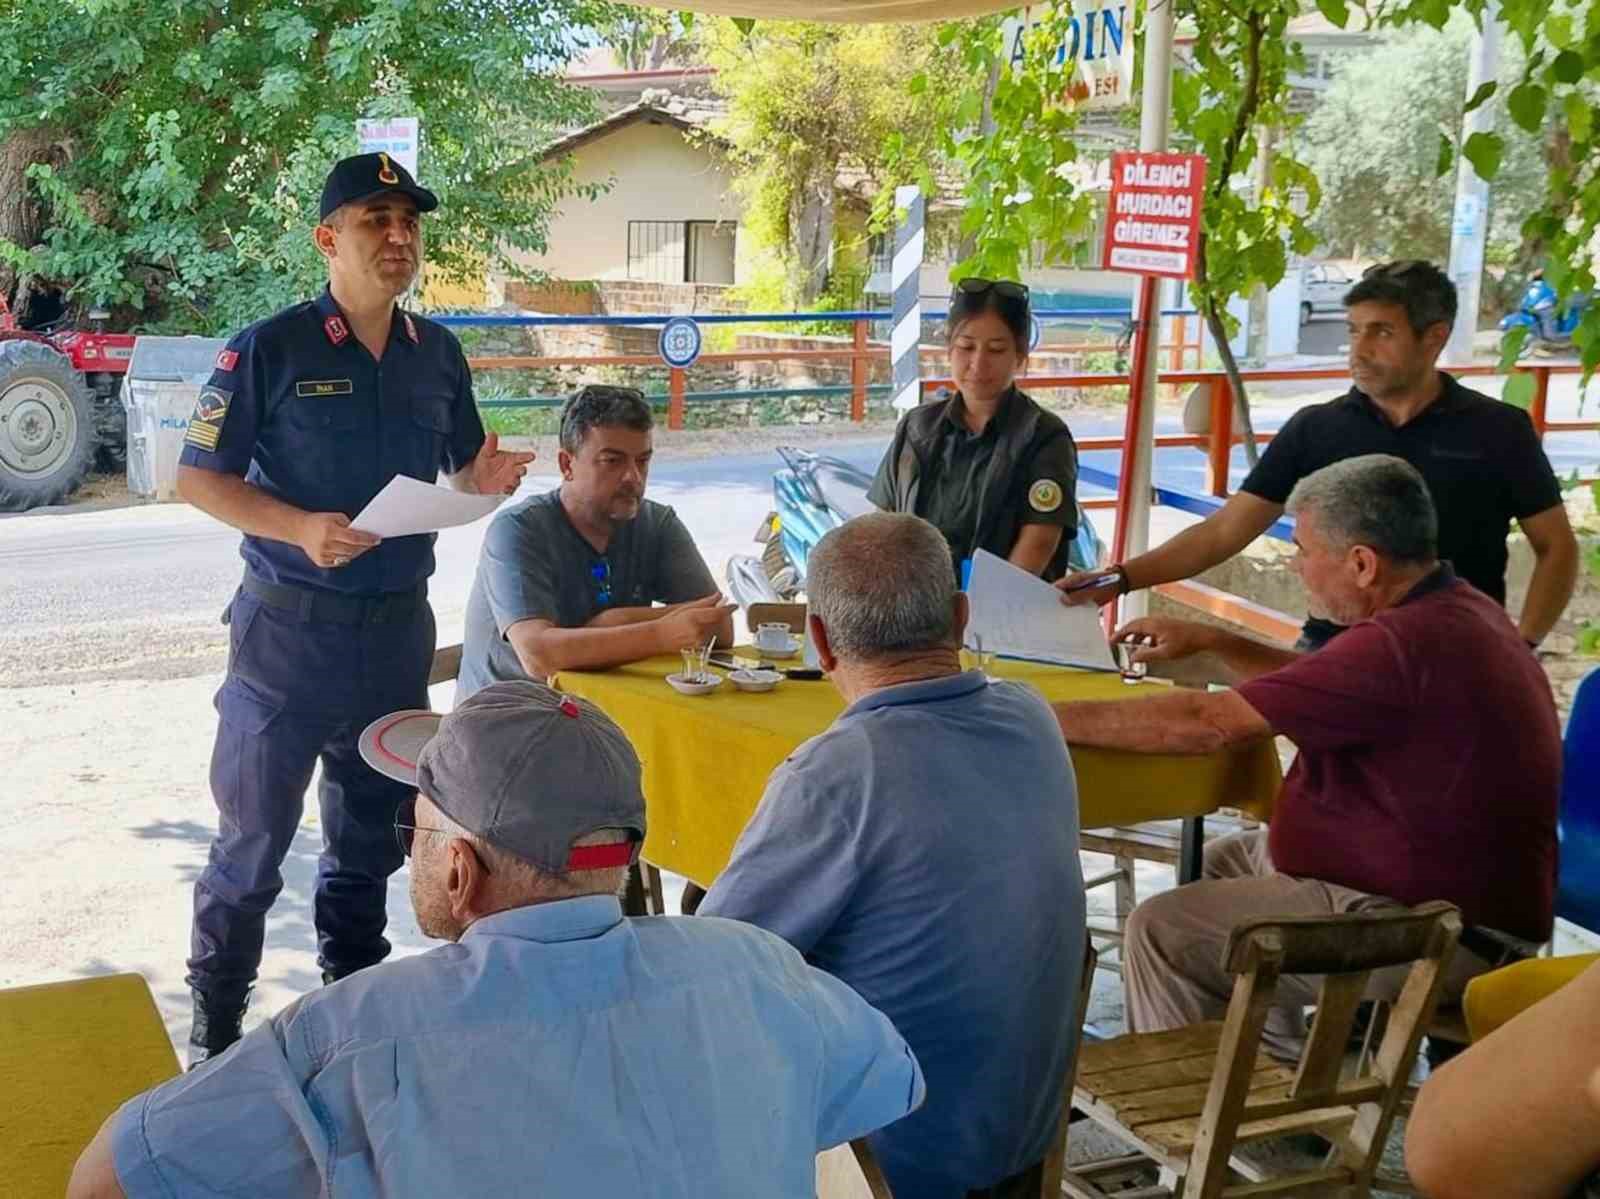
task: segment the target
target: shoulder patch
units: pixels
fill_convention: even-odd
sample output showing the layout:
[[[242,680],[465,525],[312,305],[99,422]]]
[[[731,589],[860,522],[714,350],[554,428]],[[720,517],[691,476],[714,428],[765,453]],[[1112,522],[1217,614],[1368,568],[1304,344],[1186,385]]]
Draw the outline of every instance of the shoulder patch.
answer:
[[[1052,479],[1040,479],[1033,483],[1028,492],[1028,500],[1031,507],[1037,512],[1048,513],[1056,511],[1062,504],[1064,497],[1062,488]]]
[[[194,412],[185,435],[185,444],[207,452],[215,452],[220,436],[233,393],[231,390],[210,386],[206,386],[199,394]]]
[[[236,351],[225,349],[218,353],[215,364],[216,369],[230,372],[235,369],[239,356]]]

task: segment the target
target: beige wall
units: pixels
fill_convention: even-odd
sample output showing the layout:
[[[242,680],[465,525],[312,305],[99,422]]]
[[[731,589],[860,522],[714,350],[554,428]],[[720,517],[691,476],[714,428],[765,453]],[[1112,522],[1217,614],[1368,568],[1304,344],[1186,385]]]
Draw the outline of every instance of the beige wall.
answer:
[[[731,191],[732,176],[712,151],[689,143],[685,134],[675,127],[638,122],[576,149],[574,181],[579,184],[611,182],[610,190],[593,201],[571,196],[551,224],[547,254],[526,257],[527,264],[562,280],[627,279],[627,237],[629,220],[676,221],[702,220],[738,222],[741,210]]]

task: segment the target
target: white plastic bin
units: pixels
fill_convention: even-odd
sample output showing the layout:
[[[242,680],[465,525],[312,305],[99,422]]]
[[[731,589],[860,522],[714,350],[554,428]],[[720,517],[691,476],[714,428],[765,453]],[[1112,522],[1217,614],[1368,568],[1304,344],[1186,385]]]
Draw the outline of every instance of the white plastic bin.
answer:
[[[210,377],[225,340],[216,338],[140,336],[137,340],[120,395],[128,417],[127,481],[131,494],[160,501],[176,499],[176,474],[186,432],[200,391]]]

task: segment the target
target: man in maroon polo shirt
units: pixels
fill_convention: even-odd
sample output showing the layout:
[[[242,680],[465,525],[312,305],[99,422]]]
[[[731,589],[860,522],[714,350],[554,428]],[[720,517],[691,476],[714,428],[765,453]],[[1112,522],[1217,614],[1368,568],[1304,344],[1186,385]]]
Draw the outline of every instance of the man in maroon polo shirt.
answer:
[[[1213,693],[1179,691],[1145,700],[1056,704],[1057,718],[1071,743],[1138,751],[1207,752],[1238,742],[1281,734],[1299,747],[1268,828],[1221,839],[1206,846],[1204,879],[1148,899],[1130,916],[1123,963],[1130,1030],[1144,1033],[1222,1017],[1233,984],[1221,961],[1230,930],[1245,918],[1331,915],[1446,900],[1459,906],[1467,931],[1445,978],[1445,998],[1454,1000],[1471,977],[1548,938],[1552,928],[1561,743],[1558,721],[1546,676],[1500,605],[1461,580],[1436,555],[1437,519],[1426,485],[1414,467],[1391,455],[1366,455],[1329,465],[1299,482],[1287,506],[1297,517],[1295,566],[1311,596],[1348,631],[1315,654],[1297,654],[1192,622],[1155,618],[1131,622],[1117,638],[1149,642],[1138,656],[1154,662],[1210,651],[1240,680],[1235,690]],[[1297,1055],[1304,1036],[1302,1006],[1314,1000],[1314,979],[1284,978],[1264,1042],[1279,1057]],[[1374,993],[1394,984],[1379,978]]]

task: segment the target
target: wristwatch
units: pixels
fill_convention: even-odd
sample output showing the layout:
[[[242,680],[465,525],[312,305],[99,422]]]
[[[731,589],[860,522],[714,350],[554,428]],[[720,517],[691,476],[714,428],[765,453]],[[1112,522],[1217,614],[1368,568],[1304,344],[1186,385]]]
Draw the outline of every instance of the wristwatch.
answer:
[[[1117,593],[1119,597],[1127,594],[1131,589],[1131,584],[1128,573],[1124,565],[1120,563],[1115,563],[1110,570],[1117,575],[1119,580]]]

